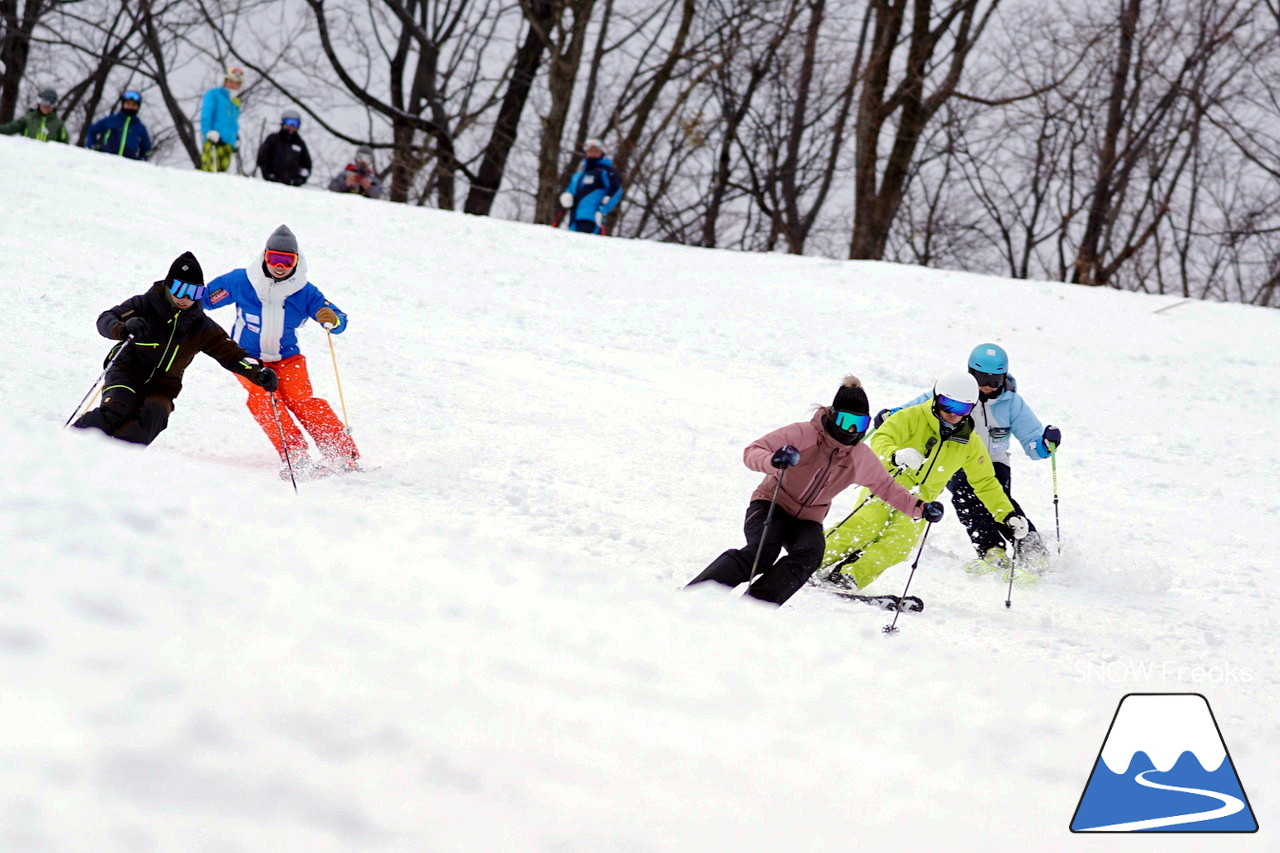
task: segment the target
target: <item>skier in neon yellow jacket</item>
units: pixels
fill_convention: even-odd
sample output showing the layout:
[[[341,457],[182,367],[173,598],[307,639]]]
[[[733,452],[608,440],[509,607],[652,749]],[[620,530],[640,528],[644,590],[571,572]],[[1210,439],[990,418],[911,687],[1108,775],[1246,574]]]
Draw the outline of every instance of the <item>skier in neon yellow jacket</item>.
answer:
[[[1010,526],[1018,539],[1027,534],[1027,520],[1017,513],[996,478],[990,457],[981,439],[973,435],[974,423],[969,414],[979,397],[976,381],[967,373],[951,373],[937,380],[932,399],[891,414],[869,439],[869,445],[897,482],[922,501],[936,500],[956,472],[963,469],[973,489],[992,516]],[[905,559],[920,536],[921,524],[862,489],[850,516],[827,532],[823,568],[832,569],[825,579],[842,587],[864,589],[887,569]]]

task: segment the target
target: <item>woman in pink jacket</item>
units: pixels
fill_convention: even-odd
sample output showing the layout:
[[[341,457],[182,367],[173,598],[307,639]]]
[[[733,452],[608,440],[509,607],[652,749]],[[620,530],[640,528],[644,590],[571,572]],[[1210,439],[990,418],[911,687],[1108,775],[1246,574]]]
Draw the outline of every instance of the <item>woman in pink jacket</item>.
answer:
[[[877,497],[913,518],[936,522],[942,518],[943,508],[940,502],[921,503],[896,482],[872,450],[861,442],[870,425],[869,402],[858,378],[846,376],[830,407],[820,407],[810,421],[794,423],[763,436],[744,449],[744,465],[767,475],[752,495],[744,523],[747,546],[724,552],[688,585],[711,581],[732,587],[750,580],[751,567],[760,548],[758,577],[747,592],[751,597],[781,605],[802,586],[819,566],[824,552],[823,521],[835,496],[852,485],[866,486]],[[776,505],[767,532],[763,528],[776,487]],[[779,560],[783,547],[788,553]]]

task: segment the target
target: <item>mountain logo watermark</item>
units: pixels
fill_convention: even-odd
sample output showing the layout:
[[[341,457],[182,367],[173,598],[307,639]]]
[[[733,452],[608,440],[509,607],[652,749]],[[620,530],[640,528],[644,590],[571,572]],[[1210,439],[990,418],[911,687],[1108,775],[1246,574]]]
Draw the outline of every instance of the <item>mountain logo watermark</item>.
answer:
[[[1070,825],[1071,832],[1257,832],[1257,822],[1206,697],[1197,693],[1130,693],[1121,698]]]

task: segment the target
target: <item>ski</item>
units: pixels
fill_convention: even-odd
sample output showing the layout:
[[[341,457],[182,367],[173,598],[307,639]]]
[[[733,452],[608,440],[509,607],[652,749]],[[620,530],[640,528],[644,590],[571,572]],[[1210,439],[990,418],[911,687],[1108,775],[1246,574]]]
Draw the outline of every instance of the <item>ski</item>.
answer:
[[[831,594],[850,600],[878,607],[883,610],[905,612],[921,612],[924,608],[924,601],[917,596],[907,596],[905,599],[896,595],[864,595],[823,586],[822,588]]]

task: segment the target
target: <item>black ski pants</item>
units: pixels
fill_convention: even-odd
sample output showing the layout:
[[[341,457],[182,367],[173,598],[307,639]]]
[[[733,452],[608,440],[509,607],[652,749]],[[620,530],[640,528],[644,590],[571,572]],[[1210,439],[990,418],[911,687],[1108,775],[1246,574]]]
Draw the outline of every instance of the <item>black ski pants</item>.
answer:
[[[803,586],[820,564],[826,546],[821,522],[799,520],[776,506],[760,554],[759,566],[763,568],[748,594],[757,599],[781,605]],[[744,523],[747,544],[744,548],[728,550],[719,556],[686,586],[711,581],[734,587],[749,580],[751,568],[764,533],[764,524],[771,501],[757,500],[749,503]],[[784,547],[788,553],[779,560],[779,553]]]
[[[101,405],[78,418],[72,426],[79,428],[96,428],[113,437],[127,442],[148,445],[167,427],[168,419],[175,405],[171,396],[150,390],[130,372],[116,369],[109,372],[105,378]]]
[[[957,516],[964,525],[977,552],[981,556],[991,547],[1005,548],[1007,542],[1014,542],[1012,530],[1006,525],[996,522],[969,483],[966,474],[961,470],[955,474],[948,484],[952,497],[952,503]],[[1025,515],[1017,501],[1013,499],[1011,492],[1011,466],[995,461],[994,466],[996,477],[1018,514]],[[1035,525],[1028,520],[1030,531],[1036,531]]]

